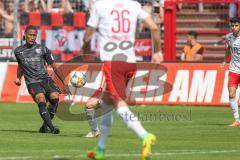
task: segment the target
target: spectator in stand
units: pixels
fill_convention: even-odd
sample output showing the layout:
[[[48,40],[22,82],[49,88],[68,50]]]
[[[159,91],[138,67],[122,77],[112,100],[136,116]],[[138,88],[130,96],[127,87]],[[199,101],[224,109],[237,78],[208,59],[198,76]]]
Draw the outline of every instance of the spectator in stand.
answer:
[[[48,2],[47,4],[48,12],[60,12],[73,13],[73,8],[72,10],[71,4],[69,0],[50,0],[46,1]]]
[[[161,1],[161,2],[158,0],[144,0],[143,3],[144,4],[143,9],[145,11],[152,16],[152,17],[154,21],[157,25],[160,29],[162,24],[163,26],[164,16],[163,5],[164,1],[162,0]],[[142,23],[140,23],[139,30],[141,32],[143,31],[145,27],[144,27]]]
[[[4,20],[1,16],[0,19],[0,30],[1,38],[3,34],[1,33],[4,33]],[[4,10],[4,5],[3,0],[0,0],[0,10]]]
[[[237,16],[237,4],[235,3],[230,3],[229,6],[229,19],[230,19]]]
[[[161,25],[163,25],[164,17],[163,8],[160,4],[160,0],[155,0],[153,1],[153,5],[152,16],[154,21],[160,29]]]
[[[45,0],[25,0],[25,12],[32,12],[36,11],[43,12],[47,12],[47,1]]]
[[[9,0],[7,1],[3,1],[5,2],[6,10],[3,9],[5,8],[0,8],[0,16],[2,20],[4,28],[4,37],[8,38],[12,38],[13,36],[13,18],[14,20],[13,13],[13,0]]]
[[[87,4],[88,5],[90,0],[72,0],[71,3],[72,7],[74,10],[75,11],[82,11],[87,12],[88,10]]]
[[[163,7],[164,6],[160,6],[164,3],[164,0],[161,0],[161,2],[158,0],[146,0],[142,1],[142,3],[144,6],[142,7],[144,11],[148,13],[152,18],[157,26],[158,26],[159,30],[160,30],[163,25],[164,18]],[[150,38],[153,36],[150,34],[150,30],[146,27],[144,26],[142,22],[140,22],[139,25],[138,31],[136,32],[144,33],[144,38]],[[151,61],[152,57],[150,56],[144,56],[143,59],[143,61]]]
[[[204,7],[203,3],[198,3],[197,6],[198,6],[198,10],[199,12],[203,12],[204,11]],[[178,3],[177,6],[176,6],[178,11],[182,10],[183,3],[182,5],[182,3]]]
[[[181,56],[181,60],[184,61],[203,61],[203,58],[204,48],[201,44],[197,42],[197,38],[198,34],[197,33],[193,31],[189,31],[187,35],[187,43],[184,47],[184,51]]]
[[[93,4],[98,0],[82,0],[85,6],[87,11],[91,11],[93,6]]]

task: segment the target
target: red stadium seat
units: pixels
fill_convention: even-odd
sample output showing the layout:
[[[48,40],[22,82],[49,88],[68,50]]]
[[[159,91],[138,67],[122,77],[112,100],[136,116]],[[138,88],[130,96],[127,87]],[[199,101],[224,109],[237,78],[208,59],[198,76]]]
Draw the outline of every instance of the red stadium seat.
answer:
[[[40,26],[41,22],[41,16],[40,12],[30,12],[29,15],[29,24],[32,25],[36,26]]]
[[[60,13],[58,12],[54,12],[52,13],[51,14],[51,18],[52,26],[55,27],[61,27],[63,24],[63,15],[60,11]]]
[[[79,28],[85,28],[86,24],[86,14],[82,12],[75,12],[74,15],[73,19],[74,27]]]

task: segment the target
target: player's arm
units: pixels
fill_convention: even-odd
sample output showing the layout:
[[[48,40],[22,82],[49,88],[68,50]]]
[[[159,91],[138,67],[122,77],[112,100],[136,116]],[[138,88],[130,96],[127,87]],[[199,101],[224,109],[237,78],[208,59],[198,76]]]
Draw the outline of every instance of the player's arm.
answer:
[[[90,51],[90,42],[93,35],[96,31],[97,26],[98,28],[99,18],[100,20],[99,16],[98,9],[97,5],[93,5],[95,6],[92,6],[92,12],[91,10],[90,16],[88,20],[87,25],[88,26],[85,32],[83,39],[83,44],[82,49],[81,49],[84,54],[89,53]]]
[[[47,63],[47,64],[51,65],[52,68],[54,72],[61,81],[63,83],[64,87],[64,89],[65,93],[70,94],[71,94],[71,93],[67,84],[68,84],[65,80],[65,78],[62,72],[57,66],[57,64],[55,62],[50,50],[46,47],[44,47],[44,57]]]
[[[153,40],[154,49],[154,53],[152,57],[152,62],[157,63],[159,63],[163,61],[163,53],[162,53],[160,32],[158,28],[158,27],[150,16],[149,16],[143,20],[144,25],[148,28],[150,29],[152,38]]]
[[[54,72],[61,81],[63,83],[64,87],[64,92],[68,94],[69,95],[71,95],[70,88],[69,90],[68,84],[65,80],[65,78],[64,74],[63,74],[61,69],[58,67],[57,68],[57,64],[54,62],[50,64],[53,69]]]
[[[203,56],[204,49],[202,46],[197,52],[195,55],[193,60],[196,61],[201,61]]]
[[[222,70],[223,69],[230,54],[231,54],[230,47],[228,45],[225,53],[224,60],[221,65]]]
[[[91,52],[91,49],[90,42],[93,35],[96,31],[96,28],[89,26],[88,26],[84,35],[83,41],[83,45],[81,51],[82,49],[83,54],[86,54]]]
[[[23,74],[19,65],[18,64],[17,71],[17,77],[14,82],[17,86],[20,86],[21,84],[21,79],[23,75]]]
[[[16,57],[16,49],[14,52],[18,65],[17,70],[17,74],[16,78],[14,82],[17,86],[20,86],[21,84],[21,79],[23,75],[22,70],[21,72],[20,61],[18,57],[17,55]]]

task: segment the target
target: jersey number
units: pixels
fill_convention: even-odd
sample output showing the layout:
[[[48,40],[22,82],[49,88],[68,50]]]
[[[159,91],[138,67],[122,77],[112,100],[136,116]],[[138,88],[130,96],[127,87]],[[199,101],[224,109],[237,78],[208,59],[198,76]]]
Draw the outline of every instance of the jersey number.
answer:
[[[112,26],[112,32],[117,33],[121,32],[126,33],[128,33],[130,29],[130,21],[128,17],[126,16],[130,14],[131,13],[127,10],[121,10],[123,11],[116,10],[112,10],[111,13],[112,16],[113,14],[114,18],[114,24],[115,24],[113,28]]]

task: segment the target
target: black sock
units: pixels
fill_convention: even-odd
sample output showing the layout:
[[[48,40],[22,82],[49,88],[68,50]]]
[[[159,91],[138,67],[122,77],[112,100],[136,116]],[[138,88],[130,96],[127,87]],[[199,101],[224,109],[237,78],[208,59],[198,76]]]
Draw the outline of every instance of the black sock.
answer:
[[[38,102],[39,111],[40,115],[44,122],[50,129],[52,132],[54,130],[54,126],[53,125],[49,114],[46,108],[46,103],[42,102],[40,102],[39,104]]]
[[[48,111],[50,115],[51,119],[53,119],[56,113],[58,105],[59,99],[51,99],[49,100],[50,104],[48,108]]]
[[[48,107],[48,111],[50,115],[50,118],[53,119],[56,113],[58,105],[59,99],[51,99],[49,100],[50,104]],[[43,123],[43,127],[44,127],[46,131],[47,129],[47,124],[45,123]]]

